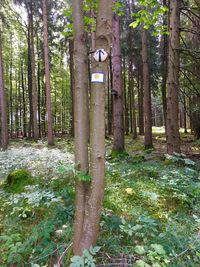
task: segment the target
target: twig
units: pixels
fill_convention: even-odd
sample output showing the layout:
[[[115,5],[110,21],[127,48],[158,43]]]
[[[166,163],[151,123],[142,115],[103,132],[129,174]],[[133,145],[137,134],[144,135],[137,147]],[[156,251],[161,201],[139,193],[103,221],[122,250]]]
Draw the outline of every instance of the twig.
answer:
[[[63,258],[68,250],[72,245],[74,243],[70,243],[69,245],[64,251],[58,260],[57,265],[59,266],[57,267],[61,267],[61,262]]]

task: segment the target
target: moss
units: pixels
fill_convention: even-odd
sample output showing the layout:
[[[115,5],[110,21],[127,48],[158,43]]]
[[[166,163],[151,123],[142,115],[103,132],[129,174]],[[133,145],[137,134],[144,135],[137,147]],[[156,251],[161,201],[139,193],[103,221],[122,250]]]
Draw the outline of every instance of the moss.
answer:
[[[112,150],[111,155],[110,155],[112,159],[119,158],[119,159],[123,159],[129,156],[129,155],[126,151],[122,151]]]
[[[8,192],[16,193],[20,193],[20,192],[24,191],[24,187],[28,185],[33,184],[33,179],[29,171],[28,171],[24,169],[19,169],[10,173],[7,177],[4,185],[4,189]]]

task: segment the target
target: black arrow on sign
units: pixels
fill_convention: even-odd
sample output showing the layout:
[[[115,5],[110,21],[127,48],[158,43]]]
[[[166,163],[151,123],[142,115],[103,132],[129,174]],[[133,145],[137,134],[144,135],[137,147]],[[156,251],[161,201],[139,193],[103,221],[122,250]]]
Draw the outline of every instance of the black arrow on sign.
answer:
[[[99,62],[103,61],[101,59],[101,54],[105,55],[103,54],[105,54],[100,48],[100,51],[99,49],[97,53],[99,57]]]

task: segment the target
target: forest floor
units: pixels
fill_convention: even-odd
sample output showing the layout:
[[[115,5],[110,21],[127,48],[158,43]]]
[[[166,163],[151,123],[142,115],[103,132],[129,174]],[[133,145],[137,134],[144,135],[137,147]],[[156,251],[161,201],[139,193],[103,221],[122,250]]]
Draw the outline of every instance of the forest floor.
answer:
[[[75,258],[71,264],[71,246],[73,231],[74,197],[74,188],[76,173],[73,166],[73,140],[65,138],[57,138],[55,147],[48,148],[45,141],[32,142],[25,140],[14,140],[7,151],[0,151],[0,177],[1,181],[0,190],[0,267],[13,266],[24,266],[39,267],[50,266],[55,267],[68,266],[112,266],[163,267],[167,266],[180,267],[189,266],[199,267],[200,258],[200,142],[195,140],[190,134],[181,133],[182,139],[182,154],[166,155],[166,142],[164,137],[163,128],[154,128],[154,149],[145,150],[143,144],[143,136],[133,140],[130,135],[126,139],[126,152],[111,158],[112,139],[106,139],[107,152],[106,157],[106,175],[107,181],[101,223],[101,229],[96,251],[100,249],[98,253],[94,251],[87,251],[82,258]],[[14,176],[16,182],[10,182]],[[8,175],[9,179],[5,180]]]

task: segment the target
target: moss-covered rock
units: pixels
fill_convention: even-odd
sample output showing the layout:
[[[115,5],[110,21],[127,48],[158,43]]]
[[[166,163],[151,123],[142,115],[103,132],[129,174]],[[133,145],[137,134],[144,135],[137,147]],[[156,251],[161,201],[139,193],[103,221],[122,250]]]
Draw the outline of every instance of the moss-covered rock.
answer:
[[[19,169],[10,173],[7,177],[5,181],[4,188],[6,191],[15,193],[19,193],[23,191],[25,186],[32,184],[33,184],[33,180],[31,175],[30,172],[24,169]]]

